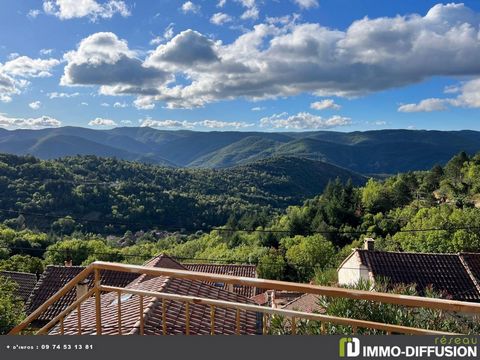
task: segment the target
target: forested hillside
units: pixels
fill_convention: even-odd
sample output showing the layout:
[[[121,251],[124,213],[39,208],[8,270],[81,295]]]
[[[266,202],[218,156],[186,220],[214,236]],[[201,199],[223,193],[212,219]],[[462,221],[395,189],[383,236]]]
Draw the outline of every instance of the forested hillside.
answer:
[[[70,127],[62,127],[40,130],[0,130],[0,152],[22,155],[28,154],[44,159],[54,159],[59,157],[79,155],[92,155],[178,167],[223,168],[247,164],[258,160],[281,156],[291,156],[323,161],[363,174],[392,174],[417,170],[426,170],[437,164],[443,165],[454,155],[461,151],[473,154],[480,150],[480,132],[473,131],[384,130],[346,133],[329,131],[303,132],[241,132],[227,131],[223,132],[169,131],[143,127],[126,127],[107,130],[98,130]]]
[[[202,201],[208,201],[208,207],[199,201],[190,206],[191,197],[175,209],[186,219],[191,219],[185,209],[200,213],[206,209],[225,210],[225,225],[215,230],[191,233],[167,232],[144,228],[142,232],[125,231],[123,235],[103,236],[85,232],[81,222],[66,218],[52,221],[49,231],[37,231],[26,215],[11,215],[0,228],[0,268],[15,270],[33,271],[48,263],[61,263],[70,256],[76,264],[88,263],[96,259],[140,263],[162,251],[183,260],[246,263],[257,263],[260,276],[271,278],[327,283],[335,280],[336,267],[354,248],[360,246],[365,236],[375,237],[377,249],[422,252],[443,252],[480,251],[480,154],[472,157],[462,152],[451,159],[445,167],[436,166],[428,171],[398,174],[383,181],[371,179],[363,186],[356,186],[350,182],[338,179],[330,182],[323,192],[299,205],[288,207],[285,212],[274,215],[258,205],[253,206],[245,200],[256,198],[246,190],[253,184],[245,182],[249,172],[255,175],[257,190],[267,197],[268,191],[280,191],[264,179],[281,179],[285,170],[273,160],[236,169],[236,173],[202,170],[198,178],[195,171],[188,170],[176,171],[121,161],[87,157],[69,158],[61,161],[45,162],[30,158],[4,156],[2,162],[2,193],[12,207],[19,206],[44,214],[71,209],[77,211],[98,208],[99,213],[112,200],[124,199],[125,203],[112,211],[109,216],[123,215],[119,219],[146,221],[153,208],[161,210],[152,199],[142,211],[138,198],[122,190],[137,194],[140,183],[141,199],[148,199],[157,192],[147,192],[149,182],[166,188],[175,184],[183,184],[166,205],[172,204],[180,198],[204,192]],[[69,203],[54,207],[57,191],[68,191],[82,199],[78,208]],[[119,185],[101,186],[97,184],[90,190],[88,181],[109,181],[119,180]],[[56,175],[56,181],[31,184],[23,179],[38,180]],[[222,185],[241,178],[245,180],[234,190]],[[298,160],[282,159],[287,169],[292,169]],[[244,210],[245,217],[227,216],[235,214],[235,209]],[[292,180],[297,181],[305,174],[299,172]],[[223,201],[231,202],[222,209]],[[86,183],[73,185],[80,179]],[[6,182],[7,177],[18,179]],[[182,180],[186,173],[188,181]],[[16,191],[10,193],[9,186]]]
[[[351,178],[354,184],[363,184],[366,179],[359,175],[326,163],[311,160],[285,157],[259,161],[249,165],[220,170],[204,169],[179,169],[93,156],[80,156],[48,161],[44,161],[31,157],[20,157],[12,155],[0,155],[0,220],[14,219],[21,213],[28,227],[37,227],[47,232],[58,218],[69,216],[78,220],[70,229],[95,232],[108,235],[123,233],[127,230],[135,231],[152,229],[175,231],[184,228],[189,231],[202,229],[207,231],[212,227],[222,225],[229,219],[255,218],[262,226],[274,214],[280,212],[288,206],[297,204],[322,192],[330,179],[341,178],[344,182]]]

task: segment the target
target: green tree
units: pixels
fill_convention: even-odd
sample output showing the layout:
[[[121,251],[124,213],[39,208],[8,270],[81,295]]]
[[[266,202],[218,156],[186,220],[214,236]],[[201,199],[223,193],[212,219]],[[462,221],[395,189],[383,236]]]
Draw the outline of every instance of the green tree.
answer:
[[[316,270],[321,270],[327,266],[332,264],[332,260],[335,253],[335,249],[331,242],[330,242],[321,235],[318,234],[306,237],[300,236],[296,236],[292,239],[283,242],[287,245],[286,258],[288,263],[296,272],[297,276],[300,281],[310,281],[314,275]]]
[[[25,317],[24,310],[24,305],[22,301],[17,297],[15,295],[16,284],[10,280],[4,277],[0,276],[0,335],[6,334]]]

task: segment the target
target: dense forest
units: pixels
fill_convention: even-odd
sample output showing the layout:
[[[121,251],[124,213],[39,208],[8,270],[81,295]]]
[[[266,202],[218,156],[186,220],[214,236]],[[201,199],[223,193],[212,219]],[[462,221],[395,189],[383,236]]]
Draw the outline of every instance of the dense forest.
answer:
[[[268,159],[242,166],[222,170],[206,169],[179,169],[93,156],[80,156],[44,161],[31,156],[0,155],[0,220],[15,221],[20,214],[27,228],[68,234],[75,230],[99,233],[106,235],[142,230],[178,231],[183,228],[190,232],[196,230],[209,230],[213,227],[225,224],[229,218],[241,219],[245,216],[257,219],[257,225],[265,226],[273,214],[280,212],[289,205],[300,204],[307,198],[316,195],[324,189],[330,178],[353,179],[354,184],[362,184],[367,179],[362,176],[329,164],[313,160],[283,157]]]
[[[260,206],[257,213],[246,205],[242,217],[230,216],[221,227],[210,231],[182,232],[162,231],[156,228],[134,231],[128,230],[120,235],[112,233],[108,236],[86,230],[81,222],[68,217],[50,219],[49,231],[35,230],[36,222],[30,223],[22,213],[6,218],[0,230],[0,268],[32,272],[39,271],[44,264],[61,264],[68,257],[76,264],[86,264],[96,259],[140,263],[162,251],[183,260],[256,263],[261,277],[305,281],[314,280],[321,283],[335,281],[335,268],[354,247],[359,247],[365,236],[375,237],[377,249],[405,251],[440,252],[480,251],[480,175],[480,155],[470,157],[462,152],[451,159],[444,167],[435,166],[431,170],[398,174],[383,180],[370,179],[364,186],[355,186],[351,181],[338,179],[329,182],[321,194],[273,215]],[[67,194],[78,193],[82,206],[101,209],[105,205],[97,200],[113,195],[101,192],[105,187],[96,184],[90,192],[82,192],[91,185],[73,185],[78,175],[87,181],[89,172],[104,176],[103,181],[122,180],[129,176],[139,182],[166,183],[174,180],[159,169],[137,164],[89,157],[65,159],[57,162],[41,162],[32,158],[3,157],[11,162],[3,166],[2,175],[24,167],[30,170],[15,176],[22,179],[40,178],[57,174],[57,186]],[[69,195],[63,198],[66,203],[55,204],[39,190],[30,197],[29,188],[50,188],[51,183],[15,183],[15,192],[6,191],[12,184],[3,179],[3,202],[2,207],[25,205],[22,209],[44,214],[67,209],[71,206]],[[184,193],[207,184],[211,179],[203,171],[197,178],[186,172],[200,183],[185,182]],[[118,207],[122,216],[138,214],[138,206],[133,197],[125,200],[128,207]],[[219,192],[205,196],[219,197],[215,204],[221,204],[225,195],[219,186]],[[258,192],[269,188],[258,178]],[[249,194],[240,194],[234,199],[244,199]],[[127,219],[144,220],[144,215]],[[229,173],[223,181],[233,181]],[[126,193],[116,192],[120,200]],[[245,178],[245,174],[239,171],[238,178]],[[132,184],[132,191],[139,188]],[[186,209],[179,205],[179,212]],[[142,173],[145,169],[153,172]]]

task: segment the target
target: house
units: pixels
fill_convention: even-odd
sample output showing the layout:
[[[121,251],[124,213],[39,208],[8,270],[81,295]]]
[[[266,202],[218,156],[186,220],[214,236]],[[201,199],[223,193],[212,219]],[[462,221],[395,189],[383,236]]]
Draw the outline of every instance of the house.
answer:
[[[11,280],[16,283],[17,287],[15,291],[15,295],[22,299],[25,303],[28,299],[37,282],[37,277],[35,274],[22,272],[6,271],[0,271],[0,275]]]
[[[186,307],[185,302],[165,300],[165,310],[166,328],[163,327],[163,301],[155,297],[143,296],[143,314],[139,315],[140,303],[140,296],[136,295],[126,294],[120,297],[121,329],[119,329],[118,317],[119,301],[117,292],[101,295],[101,310],[102,334],[121,335],[129,335],[140,334],[140,316],[143,316],[144,335],[161,335],[165,333],[169,335],[186,333]],[[155,276],[142,275],[129,284],[124,288],[212,299],[249,304],[254,304],[253,300],[243,295],[228,291],[220,287],[200,281],[166,276]],[[196,303],[189,304],[189,335],[207,335],[211,333],[211,323],[210,306]],[[232,335],[237,333],[237,313],[235,309],[217,308],[215,312],[214,330],[215,334]],[[247,311],[241,311],[239,320],[240,334],[252,335],[262,333],[262,317],[255,312]],[[95,318],[96,314],[95,299],[91,298],[81,304],[81,334],[96,334]],[[78,315],[76,309],[65,318],[63,324],[64,334],[69,335],[78,334]],[[185,269],[183,265],[164,255],[162,255],[147,262],[148,266],[163,267],[167,264],[169,268]],[[58,325],[49,333],[54,335],[61,333]]]
[[[26,304],[26,313],[30,314],[51,297],[84,269],[82,266],[58,266],[48,265],[36,284]],[[50,321],[76,300],[77,296],[76,289],[72,289],[59,300],[53,304],[42,314],[37,318],[37,325]],[[139,277],[137,274],[109,271],[101,271],[101,280],[104,285],[123,287]],[[92,289],[94,280],[91,274],[86,280],[87,287]]]
[[[362,280],[377,281],[382,278],[388,279],[390,284],[415,284],[420,295],[425,295],[425,290],[430,286],[436,291],[444,293],[455,300],[475,302],[480,302],[480,253],[439,254],[434,253],[387,252],[374,250],[374,239],[366,239],[364,249],[355,249],[342,263],[338,269],[338,281],[340,285],[352,285]]]
[[[41,276],[32,293],[27,303],[26,310],[28,315],[31,313],[63,287],[85,268],[81,266],[47,266],[46,270]],[[166,255],[161,254],[147,261],[144,265],[147,266],[206,272],[221,274],[229,274],[238,276],[253,277],[257,277],[255,266],[249,265],[187,264],[183,265]],[[51,320],[77,299],[76,290],[72,289],[59,301],[50,306],[38,319],[38,324],[45,323]],[[124,287],[130,284],[139,277],[139,274],[109,271],[101,271],[101,282],[105,285],[119,287]],[[236,285],[229,288],[227,284],[212,284],[215,286],[248,297],[256,291],[255,287],[244,286]],[[89,289],[93,287],[93,276],[89,276],[86,280]]]
[[[192,263],[184,263],[183,265],[187,270],[191,271],[224,275],[230,275],[240,277],[258,278],[255,265],[233,264],[214,264]],[[250,298],[257,294],[257,288],[251,286],[235,285],[230,284],[216,283],[215,286],[237,293]]]

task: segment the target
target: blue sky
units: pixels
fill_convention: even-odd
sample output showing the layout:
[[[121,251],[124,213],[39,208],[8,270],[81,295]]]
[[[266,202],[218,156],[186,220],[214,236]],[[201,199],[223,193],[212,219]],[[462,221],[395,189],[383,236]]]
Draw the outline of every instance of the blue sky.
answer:
[[[0,128],[36,128],[73,125],[94,128],[109,128],[117,126],[149,126],[165,129],[292,131],[323,129],[343,131],[395,128],[437,129],[444,130],[471,129],[480,130],[480,5],[478,1],[466,1],[462,3],[440,3],[436,1],[390,0],[228,0],[224,1],[204,0],[180,1],[62,0],[28,1],[2,0],[0,7]]]

